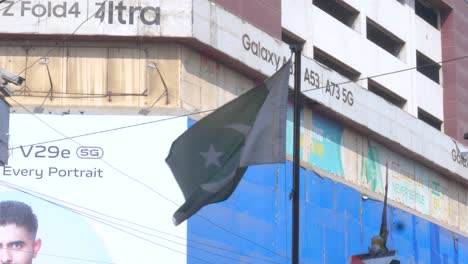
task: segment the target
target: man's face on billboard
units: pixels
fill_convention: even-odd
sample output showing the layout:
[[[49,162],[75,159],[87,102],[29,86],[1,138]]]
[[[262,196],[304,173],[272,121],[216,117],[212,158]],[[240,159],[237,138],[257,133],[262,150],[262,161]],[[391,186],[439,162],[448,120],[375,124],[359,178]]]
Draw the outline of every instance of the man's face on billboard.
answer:
[[[0,264],[31,264],[33,258],[35,258],[40,248],[41,244],[41,239],[35,240],[35,234],[30,234],[24,227],[18,226],[14,224],[8,224],[0,227]]]

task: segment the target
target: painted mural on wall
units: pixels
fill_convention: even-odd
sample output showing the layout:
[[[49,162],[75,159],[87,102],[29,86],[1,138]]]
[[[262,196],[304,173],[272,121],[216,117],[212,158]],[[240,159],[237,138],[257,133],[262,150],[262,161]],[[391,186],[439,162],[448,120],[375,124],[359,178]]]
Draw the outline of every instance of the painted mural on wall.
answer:
[[[338,123],[317,113],[306,110],[301,117],[301,160],[335,175],[342,177],[346,180],[377,193],[383,194],[385,184],[386,160],[389,164],[389,198],[409,208],[416,210],[422,214],[429,215],[443,222],[449,222],[449,213],[448,182],[438,174],[420,164],[391,151],[378,143],[351,130],[342,126]],[[289,141],[287,143],[287,154],[292,156],[292,141],[293,127],[292,109],[289,109],[287,131]],[[458,227],[464,224],[456,223]]]

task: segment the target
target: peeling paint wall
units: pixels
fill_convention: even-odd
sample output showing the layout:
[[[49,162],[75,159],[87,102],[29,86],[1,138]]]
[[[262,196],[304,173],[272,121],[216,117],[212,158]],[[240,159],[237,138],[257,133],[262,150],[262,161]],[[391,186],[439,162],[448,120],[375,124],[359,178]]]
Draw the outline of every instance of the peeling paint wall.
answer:
[[[199,212],[202,217],[193,217],[188,220],[188,259],[187,264],[203,264],[199,259],[209,259],[214,263],[291,263],[291,203],[289,196],[292,186],[292,163],[285,164],[264,165],[249,167],[243,179],[231,197],[224,202],[208,205]],[[379,232],[383,205],[381,201],[361,197],[361,192],[344,184],[320,176],[311,170],[301,169],[300,214],[300,263],[315,264],[348,263],[349,256],[368,252],[371,238]],[[389,234],[387,245],[390,249],[398,251],[395,258],[405,264],[451,263],[468,264],[468,236],[451,231],[438,224],[394,206],[390,206],[386,209]],[[232,258],[231,261],[194,248],[202,243],[226,250],[208,250]]]
[[[333,175],[367,193],[384,194],[386,167],[388,161],[389,193],[389,199],[393,201],[403,209],[419,213],[441,224],[448,226],[467,235],[468,227],[468,191],[459,184],[404,156],[392,151],[371,139],[343,126],[338,123],[306,108],[301,116],[303,126],[301,133],[301,160],[305,166],[318,168],[328,174]],[[292,156],[293,152],[292,147],[292,106],[288,113],[287,136],[287,154]]]
[[[225,65],[219,63],[205,56],[190,49],[184,48],[182,51],[181,88],[181,103],[186,109],[197,110],[207,110],[214,109],[233,99],[254,86],[251,80],[241,74],[234,71]]]
[[[89,111],[115,110],[116,107],[137,109],[151,106],[167,108],[167,107],[179,107],[180,52],[181,46],[161,43],[149,45],[105,43],[74,43],[54,48],[53,44],[36,42],[32,45],[26,42],[0,42],[0,67],[19,74],[27,79],[22,86],[16,91],[14,99],[24,105],[31,106],[41,106],[48,111],[54,112],[56,109],[80,111],[84,110]],[[167,86],[168,91],[167,102],[164,93]],[[49,71],[52,83],[49,80]]]

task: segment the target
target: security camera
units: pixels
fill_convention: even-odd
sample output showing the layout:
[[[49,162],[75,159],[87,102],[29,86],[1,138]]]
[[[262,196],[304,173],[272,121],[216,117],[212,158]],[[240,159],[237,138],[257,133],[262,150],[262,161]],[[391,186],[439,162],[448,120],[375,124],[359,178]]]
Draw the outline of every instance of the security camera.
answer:
[[[24,78],[19,76],[4,69],[1,69],[0,67],[0,75],[2,79],[3,84],[6,85],[9,83],[11,83],[15,85],[21,85],[25,80]]]
[[[8,85],[4,85],[0,84],[0,91],[4,96],[8,97],[13,95],[15,91],[15,89]]]

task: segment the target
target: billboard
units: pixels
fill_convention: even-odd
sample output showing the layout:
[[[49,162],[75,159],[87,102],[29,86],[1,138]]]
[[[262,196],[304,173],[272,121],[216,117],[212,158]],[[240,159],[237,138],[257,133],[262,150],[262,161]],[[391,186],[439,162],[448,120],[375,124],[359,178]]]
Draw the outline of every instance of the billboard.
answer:
[[[27,242],[12,247],[8,257],[15,263],[22,263],[20,259],[32,258],[35,264],[83,263],[83,261],[102,263],[153,263],[157,262],[186,263],[187,259],[186,246],[187,228],[185,223],[175,227],[171,216],[183,201],[183,196],[165,161],[171,142],[187,128],[187,118],[128,116],[41,115],[11,114],[10,158],[8,165],[0,168],[0,220],[10,217],[7,223],[11,223],[18,212],[29,206],[38,222],[37,234],[29,249]],[[11,230],[0,222],[0,243],[7,244],[20,238],[13,237]],[[56,139],[83,134],[89,135],[63,140]],[[26,210],[19,219],[31,215]],[[10,241],[4,241],[9,236]]]
[[[0,20],[2,25],[9,25],[0,29],[0,33],[26,34],[87,35],[126,36],[191,36],[191,1],[183,0],[126,0],[122,1],[106,0],[78,0],[56,1],[42,1],[38,0],[24,1],[5,0],[0,5]]]
[[[419,162],[393,151],[369,137],[361,134],[317,112],[305,110],[301,117],[301,121],[304,125],[301,129],[301,145],[300,149],[301,159],[307,165],[316,167],[365,190],[369,190],[373,193],[384,193],[386,170],[386,163],[388,162],[388,177],[389,184],[388,195],[389,199],[405,207],[437,220],[451,225],[461,230],[465,230],[466,222],[457,220],[452,216],[462,214],[465,203],[466,191],[456,187],[455,183],[436,171],[425,166]],[[292,111],[291,106],[288,111],[286,153],[292,157],[293,151],[293,143],[292,136],[293,132]]]

